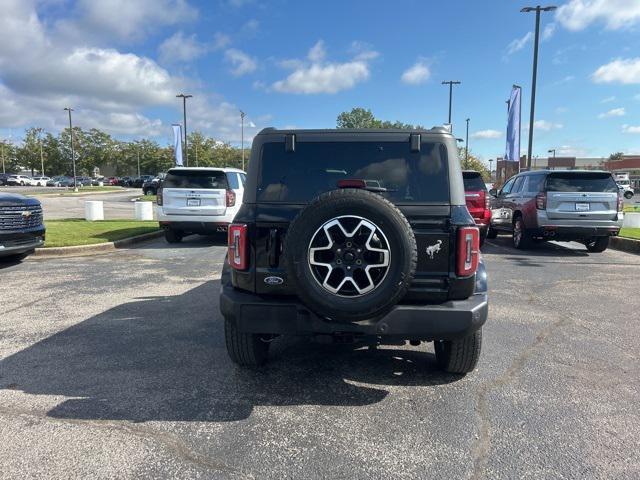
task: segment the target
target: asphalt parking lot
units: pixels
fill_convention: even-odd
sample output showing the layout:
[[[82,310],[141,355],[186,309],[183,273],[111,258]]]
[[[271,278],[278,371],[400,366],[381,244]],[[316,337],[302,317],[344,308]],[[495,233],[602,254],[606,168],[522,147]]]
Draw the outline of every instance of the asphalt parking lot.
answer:
[[[176,247],[157,240],[136,248],[95,256],[49,259],[30,258],[22,264],[0,265],[0,462],[3,478],[111,478],[134,477],[237,478],[640,478],[640,430],[639,287],[640,257],[612,250],[590,255],[581,246],[548,244],[526,254],[513,250],[504,236],[490,242],[483,250],[490,277],[491,314],[484,331],[483,354],[477,371],[462,378],[438,372],[431,346],[367,349],[319,345],[296,339],[277,339],[268,366],[255,372],[234,367],[226,355],[217,298],[224,248],[209,239],[192,237]]]

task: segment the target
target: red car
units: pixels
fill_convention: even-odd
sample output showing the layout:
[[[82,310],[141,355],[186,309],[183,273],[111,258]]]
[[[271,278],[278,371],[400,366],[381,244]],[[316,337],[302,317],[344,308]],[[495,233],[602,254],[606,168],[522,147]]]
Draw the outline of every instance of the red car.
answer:
[[[109,177],[105,179],[105,185],[108,185],[113,186],[118,185],[118,178],[116,177]]]
[[[491,217],[490,201],[490,197],[483,179],[479,172],[466,169],[463,173],[463,178],[467,208],[474,219],[476,224],[479,228],[480,232],[480,245],[482,245],[486,239]]]

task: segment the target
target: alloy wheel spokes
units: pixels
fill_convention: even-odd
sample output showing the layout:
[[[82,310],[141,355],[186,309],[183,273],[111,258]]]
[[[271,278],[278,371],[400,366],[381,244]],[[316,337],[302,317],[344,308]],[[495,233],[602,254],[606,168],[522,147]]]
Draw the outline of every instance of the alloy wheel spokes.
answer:
[[[373,290],[383,281],[386,276],[390,262],[389,244],[383,232],[373,222],[358,216],[341,216],[329,220],[315,232],[310,242],[308,255],[310,268],[316,281],[326,290],[339,296],[355,297],[363,295]]]

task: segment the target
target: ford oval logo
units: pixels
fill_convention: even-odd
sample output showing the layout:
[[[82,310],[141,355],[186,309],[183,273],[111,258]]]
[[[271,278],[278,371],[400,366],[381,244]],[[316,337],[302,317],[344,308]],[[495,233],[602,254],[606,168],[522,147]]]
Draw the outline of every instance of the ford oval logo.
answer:
[[[276,276],[270,276],[265,278],[264,279],[264,283],[268,285],[280,285],[284,283],[284,282],[283,278]]]

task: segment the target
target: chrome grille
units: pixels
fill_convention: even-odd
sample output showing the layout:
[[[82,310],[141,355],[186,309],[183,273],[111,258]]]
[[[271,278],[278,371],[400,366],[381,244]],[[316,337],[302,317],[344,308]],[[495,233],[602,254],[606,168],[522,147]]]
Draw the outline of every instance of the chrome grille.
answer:
[[[24,206],[0,206],[0,231],[10,231],[34,228],[42,225],[43,217],[42,209],[40,205],[26,205]]]

